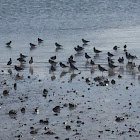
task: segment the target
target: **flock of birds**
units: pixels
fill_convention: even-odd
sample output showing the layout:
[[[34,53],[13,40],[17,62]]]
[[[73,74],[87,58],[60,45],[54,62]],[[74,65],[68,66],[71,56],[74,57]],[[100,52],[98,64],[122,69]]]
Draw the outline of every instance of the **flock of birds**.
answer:
[[[73,72],[74,74],[74,70],[80,70],[75,66],[76,60],[75,62],[74,58],[72,54],[68,59],[68,60],[67,64],[62,63],[64,62],[59,62],[60,67],[62,67],[64,69],[69,67]],[[108,71],[107,69],[102,66],[98,64],[95,64],[94,60],[93,60],[89,54],[85,53],[85,58],[86,58],[88,63],[93,67],[95,65],[97,65],[99,70],[100,71],[102,72],[102,76],[103,76],[103,72]],[[127,52],[127,46],[125,45],[122,47],[124,48],[125,56],[128,61],[128,65],[129,63],[132,67],[136,67],[134,62],[132,61],[137,58],[136,56],[131,54]],[[114,68],[119,67],[114,64],[115,63],[113,57],[115,55],[110,52],[107,52],[108,67],[111,69],[116,69]],[[81,46],[77,45],[74,49],[77,53],[81,53],[84,49],[84,46],[88,45],[88,44],[90,41],[83,39],[82,40],[83,46]],[[57,66],[56,57],[57,59],[56,55],[50,57],[49,62],[51,65],[50,70],[52,71],[56,71],[56,64]],[[17,59],[21,64],[27,62],[26,61],[25,58],[28,56],[24,55],[21,53],[18,59],[17,57]],[[96,49],[94,46],[93,50],[96,55],[100,55],[102,52],[103,51]],[[18,70],[18,72],[24,69],[22,66],[22,65],[19,66],[15,65],[14,67],[17,72]],[[124,58],[123,56],[118,58],[118,63],[123,64],[124,62]],[[63,46],[60,44],[56,42],[55,44],[56,48],[57,49],[61,49]],[[30,43],[30,49],[32,49],[36,48],[36,45],[32,43]],[[12,40],[5,44],[9,47],[11,47]],[[29,61],[30,66],[33,62],[33,57],[31,57]],[[10,57],[10,59],[7,64],[7,65],[11,65],[12,64],[12,60]],[[119,48],[118,46],[114,46],[113,49],[113,50],[117,51]],[[43,40],[39,38],[38,39],[38,43],[43,43]],[[140,71],[140,64],[138,67],[138,71]]]

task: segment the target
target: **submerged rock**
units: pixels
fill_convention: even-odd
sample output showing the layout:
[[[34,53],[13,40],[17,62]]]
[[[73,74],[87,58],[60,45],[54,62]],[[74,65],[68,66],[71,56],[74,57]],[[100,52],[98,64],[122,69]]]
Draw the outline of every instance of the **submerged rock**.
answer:
[[[56,113],[60,113],[60,106],[57,106],[53,108],[53,111]]]
[[[4,96],[8,96],[9,95],[9,91],[8,90],[4,90],[3,93]]]

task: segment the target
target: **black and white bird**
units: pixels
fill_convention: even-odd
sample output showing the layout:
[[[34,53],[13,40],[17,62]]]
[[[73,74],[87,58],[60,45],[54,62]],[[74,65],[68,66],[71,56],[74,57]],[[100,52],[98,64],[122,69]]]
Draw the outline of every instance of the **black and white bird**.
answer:
[[[31,49],[36,47],[36,45],[32,43],[30,43],[30,45]]]
[[[70,67],[74,72],[74,70],[78,70],[77,66],[76,68],[72,63],[70,63]]]
[[[87,60],[88,62],[88,59],[92,58],[86,53],[85,52],[85,57]]]
[[[31,57],[29,61],[30,66],[33,62],[33,57]]]
[[[114,55],[111,53],[109,52],[107,53],[109,57],[113,57]]]
[[[115,64],[109,63],[108,62],[108,66],[112,69],[117,68],[115,67],[119,67],[114,65]]]
[[[55,65],[58,63],[53,60],[49,59],[49,63],[54,66],[57,66]]]
[[[56,55],[49,58],[52,60],[55,60],[56,59]]]
[[[78,47],[74,47],[75,51],[78,53],[82,51],[83,49],[84,51],[84,48],[78,45],[76,46]]]
[[[91,58],[90,64],[93,66],[95,65],[95,63]]]
[[[15,69],[16,71],[20,71],[24,69],[23,68],[19,66],[16,66],[15,64]]]
[[[94,46],[93,51],[94,49],[94,53],[98,54],[102,52],[103,51],[97,50]]]
[[[82,38],[83,45],[87,45],[90,41],[83,39]]]
[[[10,41],[5,44],[8,46],[10,46],[12,42],[13,41]]]
[[[123,63],[124,62],[124,58],[122,57],[123,58],[119,57],[118,61],[119,63]]]
[[[42,39],[38,38],[38,43],[42,43],[44,41]]]
[[[98,64],[98,68],[102,73],[103,76],[103,72],[108,70],[105,69],[105,68],[99,65]]]
[[[12,63],[12,59],[10,57],[10,59],[7,64],[7,65],[11,65]]]
[[[25,58],[19,57],[21,58],[17,58],[18,61],[22,63],[27,62],[23,59]]]
[[[21,53],[20,54],[20,58],[24,58],[23,59],[27,57],[28,56],[26,56]]]
[[[57,48],[61,48],[63,46],[61,45],[56,42],[55,41],[55,45]]]
[[[67,66],[61,62],[59,63],[62,68],[66,68],[70,66]]]
[[[113,49],[113,50],[117,50],[119,47],[118,46],[114,46]]]

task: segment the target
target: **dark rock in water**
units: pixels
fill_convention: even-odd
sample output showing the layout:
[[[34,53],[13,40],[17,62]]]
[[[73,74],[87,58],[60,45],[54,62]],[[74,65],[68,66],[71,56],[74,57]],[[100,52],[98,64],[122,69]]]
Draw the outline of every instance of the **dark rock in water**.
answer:
[[[4,96],[8,96],[9,95],[9,91],[8,90],[4,90],[3,93]]]
[[[69,103],[69,109],[75,109],[77,106],[75,104]]]
[[[55,133],[50,130],[49,131],[44,133],[45,134],[50,135],[54,135]]]
[[[71,126],[70,125],[66,125],[66,130],[71,130]]]
[[[85,79],[85,82],[89,83],[91,81],[89,77]]]
[[[98,82],[102,80],[103,78],[98,76],[94,78],[94,81],[97,82],[98,80]]]
[[[30,134],[37,134],[39,130],[40,129],[37,129],[30,131]]]
[[[111,82],[111,84],[115,84],[116,83],[114,79],[112,79]]]
[[[48,125],[49,121],[47,120],[42,120],[42,118],[39,122],[42,124],[44,124]]]
[[[122,78],[122,76],[120,75],[118,75],[118,78]]]
[[[64,139],[67,140],[69,140],[69,138]]]
[[[10,110],[9,113],[10,116],[14,116],[17,115],[17,110]]]
[[[124,121],[124,118],[122,117],[117,117],[117,115],[115,121],[118,122]]]
[[[21,112],[24,113],[25,113],[25,108],[23,108],[25,107],[21,108]]]
[[[57,137],[56,135],[55,139],[59,139],[58,135]]]
[[[57,106],[53,108],[53,111],[56,113],[60,113],[60,106]]]

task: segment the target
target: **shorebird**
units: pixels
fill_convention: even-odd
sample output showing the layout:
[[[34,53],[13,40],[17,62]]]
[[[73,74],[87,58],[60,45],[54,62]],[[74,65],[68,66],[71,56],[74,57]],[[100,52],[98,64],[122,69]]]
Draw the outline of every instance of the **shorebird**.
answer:
[[[113,49],[113,50],[117,50],[119,47],[118,46],[114,46]]]
[[[133,59],[138,58],[135,56],[130,54],[129,52],[129,55],[127,51],[125,54],[126,54],[126,57],[129,61],[131,59],[133,62]]]
[[[114,55],[111,53],[109,52],[107,53],[109,57],[113,57]]]
[[[74,72],[74,70],[78,70],[77,66],[76,68],[72,63],[70,63],[70,67]]]
[[[99,64],[98,67],[98,68],[102,73],[103,76],[103,72],[106,71],[107,71],[103,66],[102,68]]]
[[[29,64],[32,64],[33,62],[33,57],[31,57],[30,61],[29,59]]]
[[[91,59],[90,63],[92,66],[95,65],[94,61]]]
[[[83,39],[82,38],[83,45],[87,45],[90,41]]]
[[[126,50],[127,46],[128,45],[124,45],[123,47],[125,52],[126,51],[128,50]]]
[[[85,57],[87,60],[88,62],[88,59],[92,58],[86,53],[85,52]]]
[[[49,63],[52,65],[56,65],[58,63],[54,61],[50,59],[49,59]]]
[[[55,41],[55,45],[57,48],[61,48],[63,46],[61,45],[56,42]]]
[[[24,58],[23,59],[27,57],[28,56],[26,56],[21,53],[20,54],[20,58]]]
[[[55,60],[56,58],[56,56],[53,56],[49,58],[52,60]]]
[[[23,68],[19,66],[16,66],[15,64],[15,70],[18,71],[23,70]]]
[[[42,39],[38,38],[38,43],[42,43],[44,41]]]
[[[109,57],[108,58],[108,63],[112,63],[113,65],[114,61]]]
[[[17,59],[18,61],[22,63],[27,61],[23,60],[25,59],[21,57]]]
[[[74,47],[74,48],[77,53],[81,52],[84,48],[78,45],[76,46],[78,47]]]
[[[124,58],[122,57],[123,58],[119,57],[118,61],[119,63],[123,63],[124,62]]]
[[[9,41],[9,42],[5,44],[8,46],[10,46],[12,42],[13,41]]]
[[[30,43],[30,47],[33,48],[37,47],[36,46],[35,44]]]
[[[112,69],[116,68],[117,67],[119,66],[116,66],[110,63],[108,63],[108,66]]]
[[[93,51],[94,49],[94,53],[98,54],[103,51],[97,50],[94,46]]]
[[[65,68],[70,66],[67,66],[61,62],[59,63],[62,68]]]
[[[10,59],[7,64],[7,65],[11,65],[12,63],[12,59],[10,57]]]
[[[75,63],[77,62],[73,60],[73,55],[71,55],[68,59],[68,63]]]

